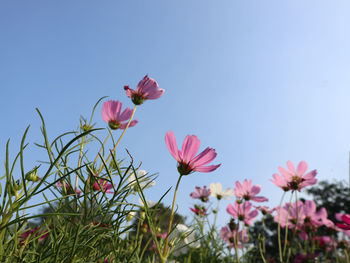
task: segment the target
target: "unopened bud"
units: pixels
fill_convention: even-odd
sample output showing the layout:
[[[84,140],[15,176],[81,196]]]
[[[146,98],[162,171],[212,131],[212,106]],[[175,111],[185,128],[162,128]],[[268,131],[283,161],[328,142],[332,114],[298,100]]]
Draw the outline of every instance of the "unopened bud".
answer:
[[[140,215],[139,216],[141,220],[144,220],[146,216],[145,212],[140,212]]]
[[[135,211],[131,211],[126,217],[126,219],[128,222],[132,220],[136,212]]]
[[[149,224],[146,223],[142,224],[141,229],[142,233],[146,234],[148,231],[148,225]]]
[[[37,169],[38,171],[39,166],[34,167],[31,171],[30,170],[27,174],[26,172],[25,178],[29,181],[37,182],[41,179],[40,178],[37,174]]]

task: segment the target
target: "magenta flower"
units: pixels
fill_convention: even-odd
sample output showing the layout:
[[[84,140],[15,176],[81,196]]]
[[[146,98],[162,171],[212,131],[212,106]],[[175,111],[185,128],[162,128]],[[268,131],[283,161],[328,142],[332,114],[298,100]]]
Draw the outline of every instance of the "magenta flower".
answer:
[[[288,226],[291,229],[297,229],[299,234],[302,239],[307,240],[308,238],[308,233],[311,231],[316,231],[318,227],[323,226],[330,227],[330,228],[334,226],[333,222],[327,218],[327,213],[325,208],[321,208],[317,213],[316,210],[316,206],[315,202],[311,200],[304,201],[304,203],[300,201],[292,204],[288,203],[282,208],[275,208],[278,213],[273,219],[278,223],[279,220],[281,226],[284,227]]]
[[[274,180],[271,180],[274,184],[281,188],[285,191],[292,190],[297,190],[299,191],[303,188],[307,186],[316,184],[317,180],[315,177],[318,171],[314,170],[310,172],[306,173],[308,166],[305,161],[301,161],[298,165],[296,171],[294,165],[291,161],[287,161],[287,170],[282,167],[278,167],[278,169],[282,175],[283,178],[277,174],[273,175]]]
[[[191,211],[193,212],[198,216],[206,216],[207,214],[207,209],[203,206],[195,205],[194,208],[190,208]]]
[[[209,199],[210,193],[211,195],[211,190],[204,186],[203,189],[200,187],[196,186],[195,188],[195,192],[192,192],[190,195],[191,198],[195,199],[199,199],[203,202],[207,202]]]
[[[310,262],[314,262],[318,261],[316,259],[319,254],[319,252],[317,252],[310,254],[304,254],[300,252],[299,252],[295,255],[293,263],[294,262],[295,263],[303,263]]]
[[[26,230],[26,231],[21,234],[20,235],[20,245],[24,245],[27,239],[32,236],[34,237],[38,237],[39,235],[39,240],[38,238],[39,243],[42,243],[46,238],[49,234],[50,233],[46,230],[39,230],[39,227],[34,227],[36,228]]]
[[[113,185],[107,182],[109,181],[102,179],[98,179],[98,182],[95,182],[93,185],[93,190],[96,191],[100,191],[108,193],[112,193],[114,192],[109,189],[113,189]],[[101,189],[100,185],[101,187],[102,185],[102,191]]]
[[[252,203],[251,203],[248,201],[241,204],[240,204],[236,202],[235,203],[233,207],[232,204],[229,204],[226,209],[227,212],[234,217],[248,225],[252,225],[251,224],[254,218],[258,215],[258,211],[256,210],[250,211],[252,207]]]
[[[247,201],[251,200],[254,201],[259,202],[263,202],[268,201],[268,199],[264,197],[260,196],[255,196],[261,191],[261,187],[260,185],[256,185],[252,186],[252,180],[248,181],[249,180],[245,179],[242,184],[238,181],[236,181],[234,191],[237,198],[246,200]]]
[[[215,159],[217,154],[214,149],[207,147],[206,149],[196,156],[199,149],[200,144],[200,140],[194,135],[187,135],[182,145],[182,151],[178,150],[177,146],[176,139],[172,131],[168,131],[165,138],[167,147],[172,156],[178,161],[178,170],[181,175],[187,175],[194,171],[203,172],[210,172],[215,170],[222,164],[205,166]]]
[[[125,129],[130,118],[131,118],[132,114],[132,110],[128,107],[122,112],[122,103],[119,101],[110,100],[103,103],[101,115],[104,121],[108,123],[109,127],[114,130],[117,129]],[[133,120],[132,122],[131,120],[129,127],[132,127],[136,125],[138,121],[137,120]]]
[[[338,215],[337,218],[339,221],[343,221],[343,223],[336,223],[336,226],[343,230],[350,230],[350,215],[346,214],[340,214],[340,219]]]
[[[68,183],[64,181],[63,182],[59,181],[56,185],[57,187],[61,188],[64,194],[68,194],[70,195],[77,194],[79,197],[82,192],[78,189],[72,189],[69,183]]]
[[[242,229],[244,230],[238,232],[238,235],[237,234],[237,230],[234,229],[232,232],[229,227],[226,226],[221,229],[220,234],[223,240],[232,248],[236,247],[235,246],[235,243],[237,243],[239,248],[242,248],[244,242],[245,244],[248,240],[246,229]],[[238,242],[236,242],[237,236],[238,236]]]
[[[253,207],[260,211],[263,215],[270,214],[272,214],[275,210],[277,208],[270,209],[269,207],[265,206],[255,206]]]
[[[124,86],[124,90],[126,91],[126,95],[130,98],[131,98],[133,103],[136,105],[140,105],[146,100],[151,100],[156,99],[162,96],[164,92],[164,89],[159,89],[157,82],[153,79],[148,77],[148,75],[146,75],[138,84],[136,90],[130,89],[129,86]]]

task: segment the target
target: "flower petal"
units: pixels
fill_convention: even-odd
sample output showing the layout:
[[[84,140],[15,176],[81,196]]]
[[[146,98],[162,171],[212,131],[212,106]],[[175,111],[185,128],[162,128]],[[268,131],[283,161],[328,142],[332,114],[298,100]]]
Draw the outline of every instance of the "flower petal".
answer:
[[[165,138],[167,147],[172,156],[179,162],[182,160],[179,157],[179,152],[177,148],[176,139],[172,131],[168,131],[170,132],[167,132]]]

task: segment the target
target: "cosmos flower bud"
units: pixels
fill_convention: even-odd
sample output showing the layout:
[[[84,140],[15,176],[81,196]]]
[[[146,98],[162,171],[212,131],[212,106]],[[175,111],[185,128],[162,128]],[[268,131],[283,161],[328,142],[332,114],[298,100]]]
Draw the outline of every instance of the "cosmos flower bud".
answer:
[[[38,171],[39,166],[34,167],[31,171],[30,171],[27,173],[26,173],[25,177],[28,181],[37,182],[41,179],[40,178],[37,174],[37,169]]]
[[[135,211],[131,211],[126,217],[126,220],[129,222],[133,219],[136,213]]]

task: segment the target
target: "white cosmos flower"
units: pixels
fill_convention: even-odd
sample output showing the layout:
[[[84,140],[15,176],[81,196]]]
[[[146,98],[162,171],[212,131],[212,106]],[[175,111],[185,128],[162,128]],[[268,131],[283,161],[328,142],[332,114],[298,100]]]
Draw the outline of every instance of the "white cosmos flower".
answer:
[[[199,248],[200,246],[200,242],[196,237],[194,231],[187,227],[186,225],[182,224],[178,224],[173,232],[171,239],[172,238],[178,239],[177,240],[173,254],[176,256],[187,253],[189,247],[194,248]]]
[[[147,207],[150,208],[156,205],[157,203],[158,202],[154,202],[150,200],[146,200],[147,204]],[[141,198],[139,198],[138,201],[143,208],[144,206],[144,204]]]
[[[153,180],[152,180],[148,177],[146,177],[147,173],[145,170],[138,170],[136,173],[136,174],[139,184],[142,189],[143,190],[154,186],[157,183]],[[136,179],[135,174],[134,172],[132,172],[129,177],[128,179],[130,186],[134,187],[135,188],[137,187],[137,183]]]
[[[216,198],[219,200],[223,198],[223,199],[230,200],[234,194],[234,193],[233,189],[229,188],[223,191],[222,188],[222,184],[218,182],[216,183],[212,183],[210,184],[211,196]]]

